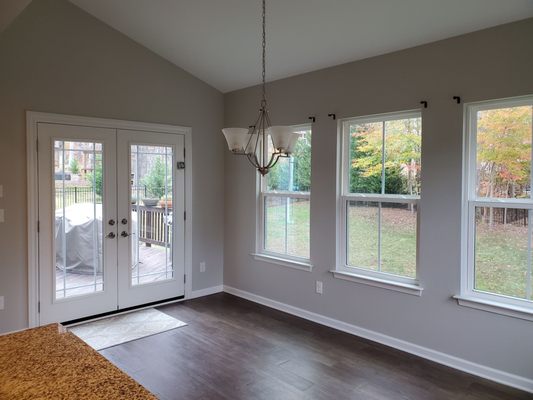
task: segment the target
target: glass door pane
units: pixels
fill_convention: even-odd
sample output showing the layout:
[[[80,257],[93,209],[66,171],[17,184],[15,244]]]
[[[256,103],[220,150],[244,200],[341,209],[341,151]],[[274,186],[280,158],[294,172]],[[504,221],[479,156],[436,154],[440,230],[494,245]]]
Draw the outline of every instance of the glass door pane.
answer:
[[[98,142],[66,140],[54,140],[54,153],[53,186],[54,192],[53,203],[55,227],[54,231],[55,285],[55,299],[61,299],[103,291],[104,285],[102,202],[103,192],[103,144]]]
[[[130,210],[131,230],[130,234],[131,242],[131,282],[132,286],[172,279],[174,275],[173,259],[172,255],[173,247],[172,225],[173,221],[173,163],[174,155],[172,146],[130,144],[130,160],[131,170],[130,189],[131,195]]]

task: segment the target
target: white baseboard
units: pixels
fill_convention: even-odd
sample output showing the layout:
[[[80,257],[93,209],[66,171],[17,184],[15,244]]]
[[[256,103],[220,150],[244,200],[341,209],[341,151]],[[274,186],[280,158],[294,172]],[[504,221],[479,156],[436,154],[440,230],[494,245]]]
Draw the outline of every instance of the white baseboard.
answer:
[[[224,286],[222,285],[217,285],[219,286],[208,287],[208,288],[196,290],[192,291],[190,295],[187,299],[188,300],[200,297],[206,296],[224,291]]]
[[[404,351],[441,364],[487,379],[522,390],[533,393],[533,380],[482,365],[421,346],[402,340],[357,326],[299,308],[232,287],[224,285],[223,288],[224,292],[270,307],[320,324]]]

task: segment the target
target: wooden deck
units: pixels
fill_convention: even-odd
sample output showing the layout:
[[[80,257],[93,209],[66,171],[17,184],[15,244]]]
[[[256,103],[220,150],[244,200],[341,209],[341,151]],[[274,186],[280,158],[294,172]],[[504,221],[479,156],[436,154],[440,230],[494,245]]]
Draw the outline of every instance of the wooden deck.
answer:
[[[166,272],[165,269],[167,256],[164,247],[153,245],[150,247],[143,245],[139,247],[139,260],[138,267],[132,268],[132,285],[148,283],[172,278],[171,271]],[[56,298],[59,299],[66,297],[76,296],[88,294],[103,290],[103,281],[102,274],[90,275],[67,271],[65,275],[63,270],[56,268]],[[169,265],[171,264],[169,259]]]

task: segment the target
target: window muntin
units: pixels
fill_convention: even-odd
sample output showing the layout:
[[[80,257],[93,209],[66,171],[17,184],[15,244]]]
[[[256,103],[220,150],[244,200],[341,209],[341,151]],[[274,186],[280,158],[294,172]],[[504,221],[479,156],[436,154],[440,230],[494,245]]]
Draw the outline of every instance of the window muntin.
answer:
[[[421,116],[419,112],[407,112],[352,119],[344,121],[342,127],[342,171],[341,216],[340,265],[337,269],[349,272],[355,272],[403,282],[416,283],[417,233],[418,202],[420,197],[421,151]]]
[[[467,143],[465,189],[466,196],[465,211],[465,229],[467,237],[466,265],[462,285],[463,295],[472,296],[508,304],[533,307],[532,281],[532,226],[533,198],[531,192],[531,170],[533,97],[525,98],[486,102],[467,106]]]
[[[294,127],[299,137],[294,153],[289,157],[280,158],[278,162],[266,176],[261,179],[260,208],[258,240],[258,253],[265,254],[297,261],[310,261],[310,200],[311,178],[311,127],[306,125]]]

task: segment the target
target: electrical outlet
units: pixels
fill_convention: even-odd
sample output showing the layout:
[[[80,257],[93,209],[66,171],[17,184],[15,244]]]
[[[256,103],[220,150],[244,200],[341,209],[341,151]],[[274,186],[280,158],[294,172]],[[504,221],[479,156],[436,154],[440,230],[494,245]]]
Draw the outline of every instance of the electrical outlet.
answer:
[[[4,296],[0,296],[0,310],[4,310]]]
[[[206,270],[206,263],[204,262],[200,262],[200,272],[205,272]]]
[[[321,294],[323,293],[323,282],[321,281],[316,281],[316,293]]]

